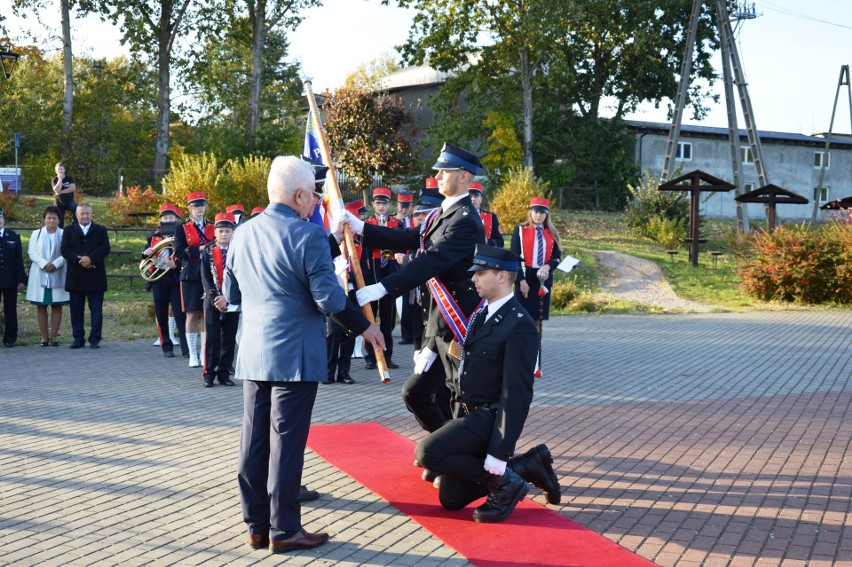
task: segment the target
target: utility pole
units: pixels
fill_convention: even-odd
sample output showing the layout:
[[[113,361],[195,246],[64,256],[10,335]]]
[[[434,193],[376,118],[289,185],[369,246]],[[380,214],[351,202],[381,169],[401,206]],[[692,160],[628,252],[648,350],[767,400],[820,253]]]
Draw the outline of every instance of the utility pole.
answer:
[[[823,154],[818,183],[814,190],[812,221],[816,221],[819,208],[819,197],[824,184],[825,171],[829,163],[829,153],[835,116],[837,108],[841,87],[845,85],[848,93],[850,114],[850,121],[852,121],[852,86],[850,86],[850,80],[849,65],[842,65],[838,82],[830,123]]]

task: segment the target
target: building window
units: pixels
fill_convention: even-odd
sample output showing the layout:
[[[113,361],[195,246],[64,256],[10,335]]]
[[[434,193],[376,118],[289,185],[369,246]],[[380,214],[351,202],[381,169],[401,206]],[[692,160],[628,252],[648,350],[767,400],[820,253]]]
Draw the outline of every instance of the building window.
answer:
[[[677,148],[676,159],[686,161],[692,161],[692,143],[688,142],[678,142]]]
[[[830,199],[830,187],[824,185],[819,192],[819,203],[827,203]],[[816,193],[816,188],[815,186],[814,193]]]
[[[814,154],[814,168],[821,168],[823,165],[823,158],[825,155],[825,168],[828,169],[830,168],[830,153],[826,154],[822,151],[815,151]]]
[[[756,184],[747,182],[748,183],[744,183],[744,193],[748,193],[755,190],[755,185]]]
[[[750,146],[740,146],[740,156],[742,164],[753,164],[754,160],[751,148]]]

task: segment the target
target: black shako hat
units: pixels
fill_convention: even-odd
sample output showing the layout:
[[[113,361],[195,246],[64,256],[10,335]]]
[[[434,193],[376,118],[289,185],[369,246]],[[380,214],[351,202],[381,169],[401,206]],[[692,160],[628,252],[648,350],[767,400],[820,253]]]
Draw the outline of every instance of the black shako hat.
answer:
[[[302,160],[307,162],[313,167],[315,175],[315,181],[316,189],[321,190],[325,182],[327,173],[330,167],[324,165],[309,158],[305,156],[300,156]]]
[[[490,246],[482,244],[477,244],[473,264],[468,271],[493,270],[505,270],[516,274],[520,270],[521,261],[520,257],[516,254],[507,249]]]
[[[431,169],[438,170],[447,170],[462,169],[470,172],[474,175],[483,175],[485,171],[478,157],[474,154],[451,144],[445,142],[437,161]]]

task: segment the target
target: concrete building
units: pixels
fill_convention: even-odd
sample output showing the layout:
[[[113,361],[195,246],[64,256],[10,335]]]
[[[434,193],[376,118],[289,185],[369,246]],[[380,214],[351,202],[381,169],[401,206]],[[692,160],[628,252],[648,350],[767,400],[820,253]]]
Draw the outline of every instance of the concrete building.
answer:
[[[759,131],[768,182],[808,198],[812,202],[806,205],[780,205],[777,210],[779,220],[795,220],[811,218],[814,190],[818,183],[825,146],[825,135],[807,135],[781,132]],[[724,128],[682,125],[674,164],[684,173],[699,169],[726,181],[733,182],[728,129]],[[852,138],[833,134],[819,205],[852,195]],[[657,176],[662,170],[670,125],[666,123],[626,121],[630,134],[635,139],[635,161],[643,172],[650,170]],[[712,193],[702,197],[701,212],[704,216],[730,218],[736,217],[735,191],[725,193]],[[745,129],[740,129],[740,152],[743,162],[743,176],[746,192],[760,188]],[[763,204],[749,204],[749,219],[765,219]]]

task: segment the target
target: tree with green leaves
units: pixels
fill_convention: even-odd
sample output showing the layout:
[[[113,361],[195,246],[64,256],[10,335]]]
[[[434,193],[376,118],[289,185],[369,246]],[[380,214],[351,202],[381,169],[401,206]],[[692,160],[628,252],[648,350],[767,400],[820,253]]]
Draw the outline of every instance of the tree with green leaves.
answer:
[[[415,163],[409,136],[407,131],[412,125],[412,115],[400,99],[385,95],[373,96],[368,90],[345,88],[336,90],[324,107],[326,114],[325,128],[329,144],[339,168],[356,181],[357,189],[363,190],[370,187],[373,174],[377,173],[392,179],[409,172]]]
[[[389,51],[366,63],[360,65],[351,73],[345,79],[344,86],[350,88],[358,88],[376,92],[382,88],[382,79],[387,76],[402,69],[397,60],[397,55],[393,52]]]

